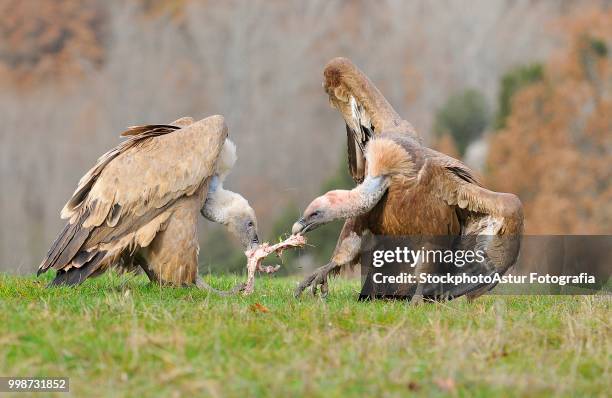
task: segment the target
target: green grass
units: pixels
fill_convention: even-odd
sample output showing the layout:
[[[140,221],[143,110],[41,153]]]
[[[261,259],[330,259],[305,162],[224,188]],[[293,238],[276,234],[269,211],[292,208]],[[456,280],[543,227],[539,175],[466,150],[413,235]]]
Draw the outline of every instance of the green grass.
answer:
[[[332,280],[330,297],[326,301],[308,296],[296,301],[291,295],[297,279],[259,277],[253,296],[222,298],[191,288],[163,288],[148,283],[144,277],[104,276],[76,288],[44,289],[47,280],[0,275],[0,376],[69,376],[71,392],[77,396],[292,396],[404,396],[411,394],[426,396],[607,396],[612,389],[611,362],[610,297],[594,296],[486,296],[470,304],[465,300],[411,307],[394,301],[356,302],[357,281]],[[206,278],[215,287],[230,288],[238,277]],[[256,309],[258,302],[267,312]]]

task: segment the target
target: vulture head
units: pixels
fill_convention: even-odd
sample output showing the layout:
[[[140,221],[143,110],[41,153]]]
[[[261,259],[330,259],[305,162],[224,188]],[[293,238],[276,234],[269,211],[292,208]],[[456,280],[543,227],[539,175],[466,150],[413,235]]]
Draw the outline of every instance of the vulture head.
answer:
[[[259,244],[257,222],[255,212],[246,199],[241,195],[235,192],[228,190],[223,187],[223,182],[235,164],[237,157],[235,144],[227,138],[221,150],[215,172],[209,183],[208,194],[201,213],[204,217],[214,222],[224,225],[230,233],[238,239],[245,251],[256,248]]]
[[[340,57],[332,59],[325,67],[323,87],[329,98],[330,105],[340,112],[346,124],[349,168],[353,178],[358,184],[365,179],[365,147],[370,140],[380,133],[395,131],[406,132],[416,137],[416,133],[410,124],[402,119],[366,75],[349,60],[345,58]]]
[[[223,222],[227,227],[228,231],[237,238],[245,251],[251,250],[255,248],[259,245],[257,222],[254,211],[245,198],[238,194],[234,193],[233,197],[228,199],[227,213]]]

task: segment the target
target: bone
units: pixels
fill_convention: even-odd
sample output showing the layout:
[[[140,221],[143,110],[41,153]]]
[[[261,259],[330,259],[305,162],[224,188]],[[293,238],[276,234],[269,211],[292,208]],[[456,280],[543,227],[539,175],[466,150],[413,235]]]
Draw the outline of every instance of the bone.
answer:
[[[275,273],[280,267],[280,265],[272,266],[262,266],[261,263],[267,256],[273,253],[276,253],[280,256],[285,249],[303,247],[306,243],[306,238],[302,235],[298,234],[289,236],[287,239],[279,243],[272,245],[268,243],[264,243],[254,249],[245,252],[247,259],[247,266],[248,274],[246,282],[241,290],[244,295],[248,295],[254,292],[254,286],[255,272],[258,271],[268,273]]]

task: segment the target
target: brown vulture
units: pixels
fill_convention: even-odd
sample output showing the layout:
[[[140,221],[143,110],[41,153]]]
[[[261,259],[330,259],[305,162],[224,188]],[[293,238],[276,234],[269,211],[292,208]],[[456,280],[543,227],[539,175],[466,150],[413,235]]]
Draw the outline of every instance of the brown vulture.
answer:
[[[330,262],[316,270],[299,285],[296,291],[296,296],[311,285],[314,295],[319,286],[323,295],[328,293],[328,274],[338,272],[342,266],[359,264],[364,234],[392,236],[443,236],[478,237],[477,242],[484,247],[488,257],[486,263],[465,268],[463,272],[478,274],[504,273],[516,262],[523,225],[522,204],[514,194],[493,192],[484,188],[468,167],[458,160],[424,146],[410,123],[402,119],[366,75],[346,58],[335,58],[328,63],[324,71],[324,87],[332,107],[340,112],[345,121],[348,143],[348,164],[353,180],[360,185],[351,190],[337,190],[329,192],[311,202],[292,229],[293,233],[305,233],[322,224],[338,219],[346,219]],[[464,295],[473,298],[492,288],[490,284],[462,285],[446,292],[446,299]],[[410,296],[417,302],[426,297],[434,297],[435,286],[418,285]],[[421,264],[415,272],[430,270],[431,265]]]
[[[236,161],[235,146],[227,137],[228,130],[223,117],[216,115],[194,123],[192,118],[182,118],[168,125],[152,125],[132,127],[122,134],[126,140],[99,158],[95,166],[82,177],[76,190],[61,212],[61,217],[68,220],[39,267],[38,274],[54,269],[58,271],[51,285],[77,285],[89,277],[98,276],[110,267],[120,264],[141,266],[152,281],[171,285],[203,284],[197,273],[198,242],[197,219],[200,213],[206,218],[224,225],[239,239],[245,250],[252,250],[258,245],[256,216],[253,210],[242,196],[223,188],[223,181]]]

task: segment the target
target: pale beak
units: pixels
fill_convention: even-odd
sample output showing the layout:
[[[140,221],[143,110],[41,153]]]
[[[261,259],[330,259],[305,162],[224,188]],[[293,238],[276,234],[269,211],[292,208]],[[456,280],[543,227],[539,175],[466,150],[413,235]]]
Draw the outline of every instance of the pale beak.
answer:
[[[247,250],[252,250],[256,249],[259,245],[259,240],[257,235],[256,233],[252,239],[251,239],[249,244]]]
[[[292,234],[294,235],[302,232],[306,226],[303,218],[302,218],[293,224],[292,229]]]

